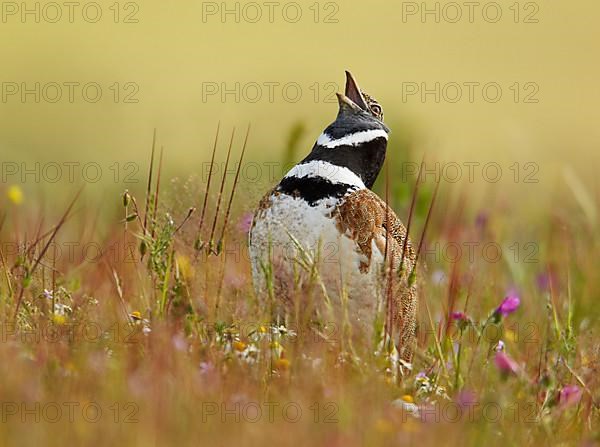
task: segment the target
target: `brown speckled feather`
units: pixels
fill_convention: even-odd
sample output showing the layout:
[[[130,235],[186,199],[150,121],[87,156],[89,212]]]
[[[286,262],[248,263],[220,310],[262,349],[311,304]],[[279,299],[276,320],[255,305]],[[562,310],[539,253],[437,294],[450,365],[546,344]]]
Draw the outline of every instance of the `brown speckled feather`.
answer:
[[[406,231],[403,224],[391,208],[386,209],[386,203],[369,189],[363,189],[347,195],[334,212],[338,227],[341,231],[357,242],[359,251],[365,256],[365,261],[361,262],[360,269],[363,274],[368,271],[372,257],[372,252],[374,245],[383,255],[386,250],[386,240],[389,235],[387,250],[392,268],[396,272],[393,276],[392,299],[392,321],[394,321],[394,332],[399,335],[399,346],[401,358],[407,362],[411,362],[415,342],[416,322],[416,316],[418,300],[416,283],[408,288],[408,277],[415,263],[415,254],[409,240],[404,258],[404,267],[402,276],[398,275]],[[386,210],[389,215],[390,226],[386,222]]]

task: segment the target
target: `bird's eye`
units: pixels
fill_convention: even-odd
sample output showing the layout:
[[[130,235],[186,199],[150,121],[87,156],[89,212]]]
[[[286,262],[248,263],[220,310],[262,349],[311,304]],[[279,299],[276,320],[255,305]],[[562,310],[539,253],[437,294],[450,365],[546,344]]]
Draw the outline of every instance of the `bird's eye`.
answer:
[[[379,115],[382,113],[382,109],[380,105],[376,104],[372,104],[374,105],[371,105],[371,110],[373,113],[374,114],[378,116]]]

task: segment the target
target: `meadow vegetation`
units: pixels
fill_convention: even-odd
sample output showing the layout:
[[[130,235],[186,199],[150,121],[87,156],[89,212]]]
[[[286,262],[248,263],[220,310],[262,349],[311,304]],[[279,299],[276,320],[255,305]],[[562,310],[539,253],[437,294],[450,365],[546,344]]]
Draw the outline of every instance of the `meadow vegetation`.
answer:
[[[1,380],[0,437],[2,444],[147,445],[391,445],[596,445],[600,440],[600,405],[598,322],[600,234],[596,218],[600,196],[583,182],[569,176],[550,203],[517,196],[501,183],[485,185],[484,199],[476,199],[478,187],[467,182],[453,184],[425,176],[420,183],[412,215],[411,236],[416,246],[426,228],[415,279],[421,287],[417,349],[410,371],[401,376],[393,352],[370,340],[350,343],[348,331],[327,320],[274,319],[266,298],[253,291],[247,252],[247,236],[253,208],[270,185],[248,185],[236,169],[254,157],[242,158],[245,134],[239,131],[236,139],[223,136],[217,160],[229,159],[230,176],[214,170],[207,179],[166,177],[162,169],[171,162],[156,143],[144,168],[149,173],[145,186],[126,191],[113,189],[104,201],[90,200],[90,187],[69,189],[49,205],[17,184],[3,184],[0,188],[0,362]],[[402,162],[420,163],[408,141],[395,140],[389,150],[392,156],[376,187],[403,220],[407,220],[417,178],[398,182]],[[299,125],[291,129],[284,164],[298,159],[297,142],[304,129]],[[432,208],[437,182],[440,189]]]

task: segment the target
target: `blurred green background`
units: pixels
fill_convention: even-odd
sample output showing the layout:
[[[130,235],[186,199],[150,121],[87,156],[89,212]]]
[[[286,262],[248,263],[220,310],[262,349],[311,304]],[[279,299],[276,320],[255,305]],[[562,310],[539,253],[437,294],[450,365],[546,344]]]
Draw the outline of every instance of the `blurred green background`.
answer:
[[[335,117],[337,106],[330,95],[343,86],[344,69],[351,69],[364,89],[381,101],[392,132],[391,147],[406,148],[407,144],[393,145],[410,137],[416,160],[425,152],[430,160],[500,162],[505,168],[515,161],[539,163],[540,192],[554,190],[553,181],[567,163],[596,190],[595,170],[599,160],[600,61],[598,55],[600,3],[593,1],[564,2],[478,3],[471,14],[465,3],[438,2],[439,18],[433,12],[421,17],[423,7],[435,12],[436,2],[353,1],[333,2],[274,2],[270,21],[268,4],[241,2],[168,2],[146,1],[137,3],[77,3],[72,12],[63,3],[3,2],[0,26],[0,45],[2,96],[0,104],[0,153],[2,162],[99,162],[106,170],[111,163],[140,162],[138,177],[143,184],[153,129],[157,127],[159,144],[165,146],[165,168],[183,174],[198,172],[201,161],[208,161],[216,124],[221,121],[224,133],[238,125],[240,139],[248,122],[253,123],[247,160],[282,160],[291,128],[301,122],[305,129],[298,143],[297,159],[307,152],[322,129]],[[74,101],[70,103],[66,83],[99,83],[103,97],[96,103],[84,99],[81,87],[74,87]],[[499,84],[503,97],[496,103],[484,99],[481,87],[475,87],[472,103],[464,83]],[[440,82],[441,98],[406,94],[415,84],[433,89]],[[14,93],[14,86],[32,88],[37,81],[46,91],[37,103],[33,94]],[[46,100],[56,95],[49,83],[62,84],[62,97],[56,104]],[[463,85],[462,98],[453,104],[456,93],[449,83]],[[221,96],[221,88],[234,89],[239,82],[238,95]],[[291,84],[287,101],[282,88]],[[502,17],[493,24],[499,6]],[[23,15],[23,8],[40,12]],[[216,94],[209,94],[215,85],[220,89]],[[239,13],[222,14],[222,8]],[[272,99],[267,85],[274,85]],[[59,11],[63,17],[53,23]],[[405,154],[391,154],[405,160]]]

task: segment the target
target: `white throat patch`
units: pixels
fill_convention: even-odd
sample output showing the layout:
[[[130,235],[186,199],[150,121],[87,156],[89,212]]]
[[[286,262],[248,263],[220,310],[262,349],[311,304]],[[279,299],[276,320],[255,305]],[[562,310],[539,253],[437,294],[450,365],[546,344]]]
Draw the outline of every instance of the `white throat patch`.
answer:
[[[296,165],[286,174],[285,178],[293,177],[297,178],[318,177],[326,179],[335,184],[348,184],[363,189],[366,187],[360,177],[346,167],[338,166],[325,161],[317,160],[313,160],[307,163]]]
[[[317,140],[318,145],[329,148],[334,148],[340,146],[355,146],[359,144],[369,142],[377,138],[382,138],[388,139],[388,135],[386,131],[382,129],[373,129],[369,130],[361,131],[344,136],[338,139],[332,139],[327,133],[322,133]]]

